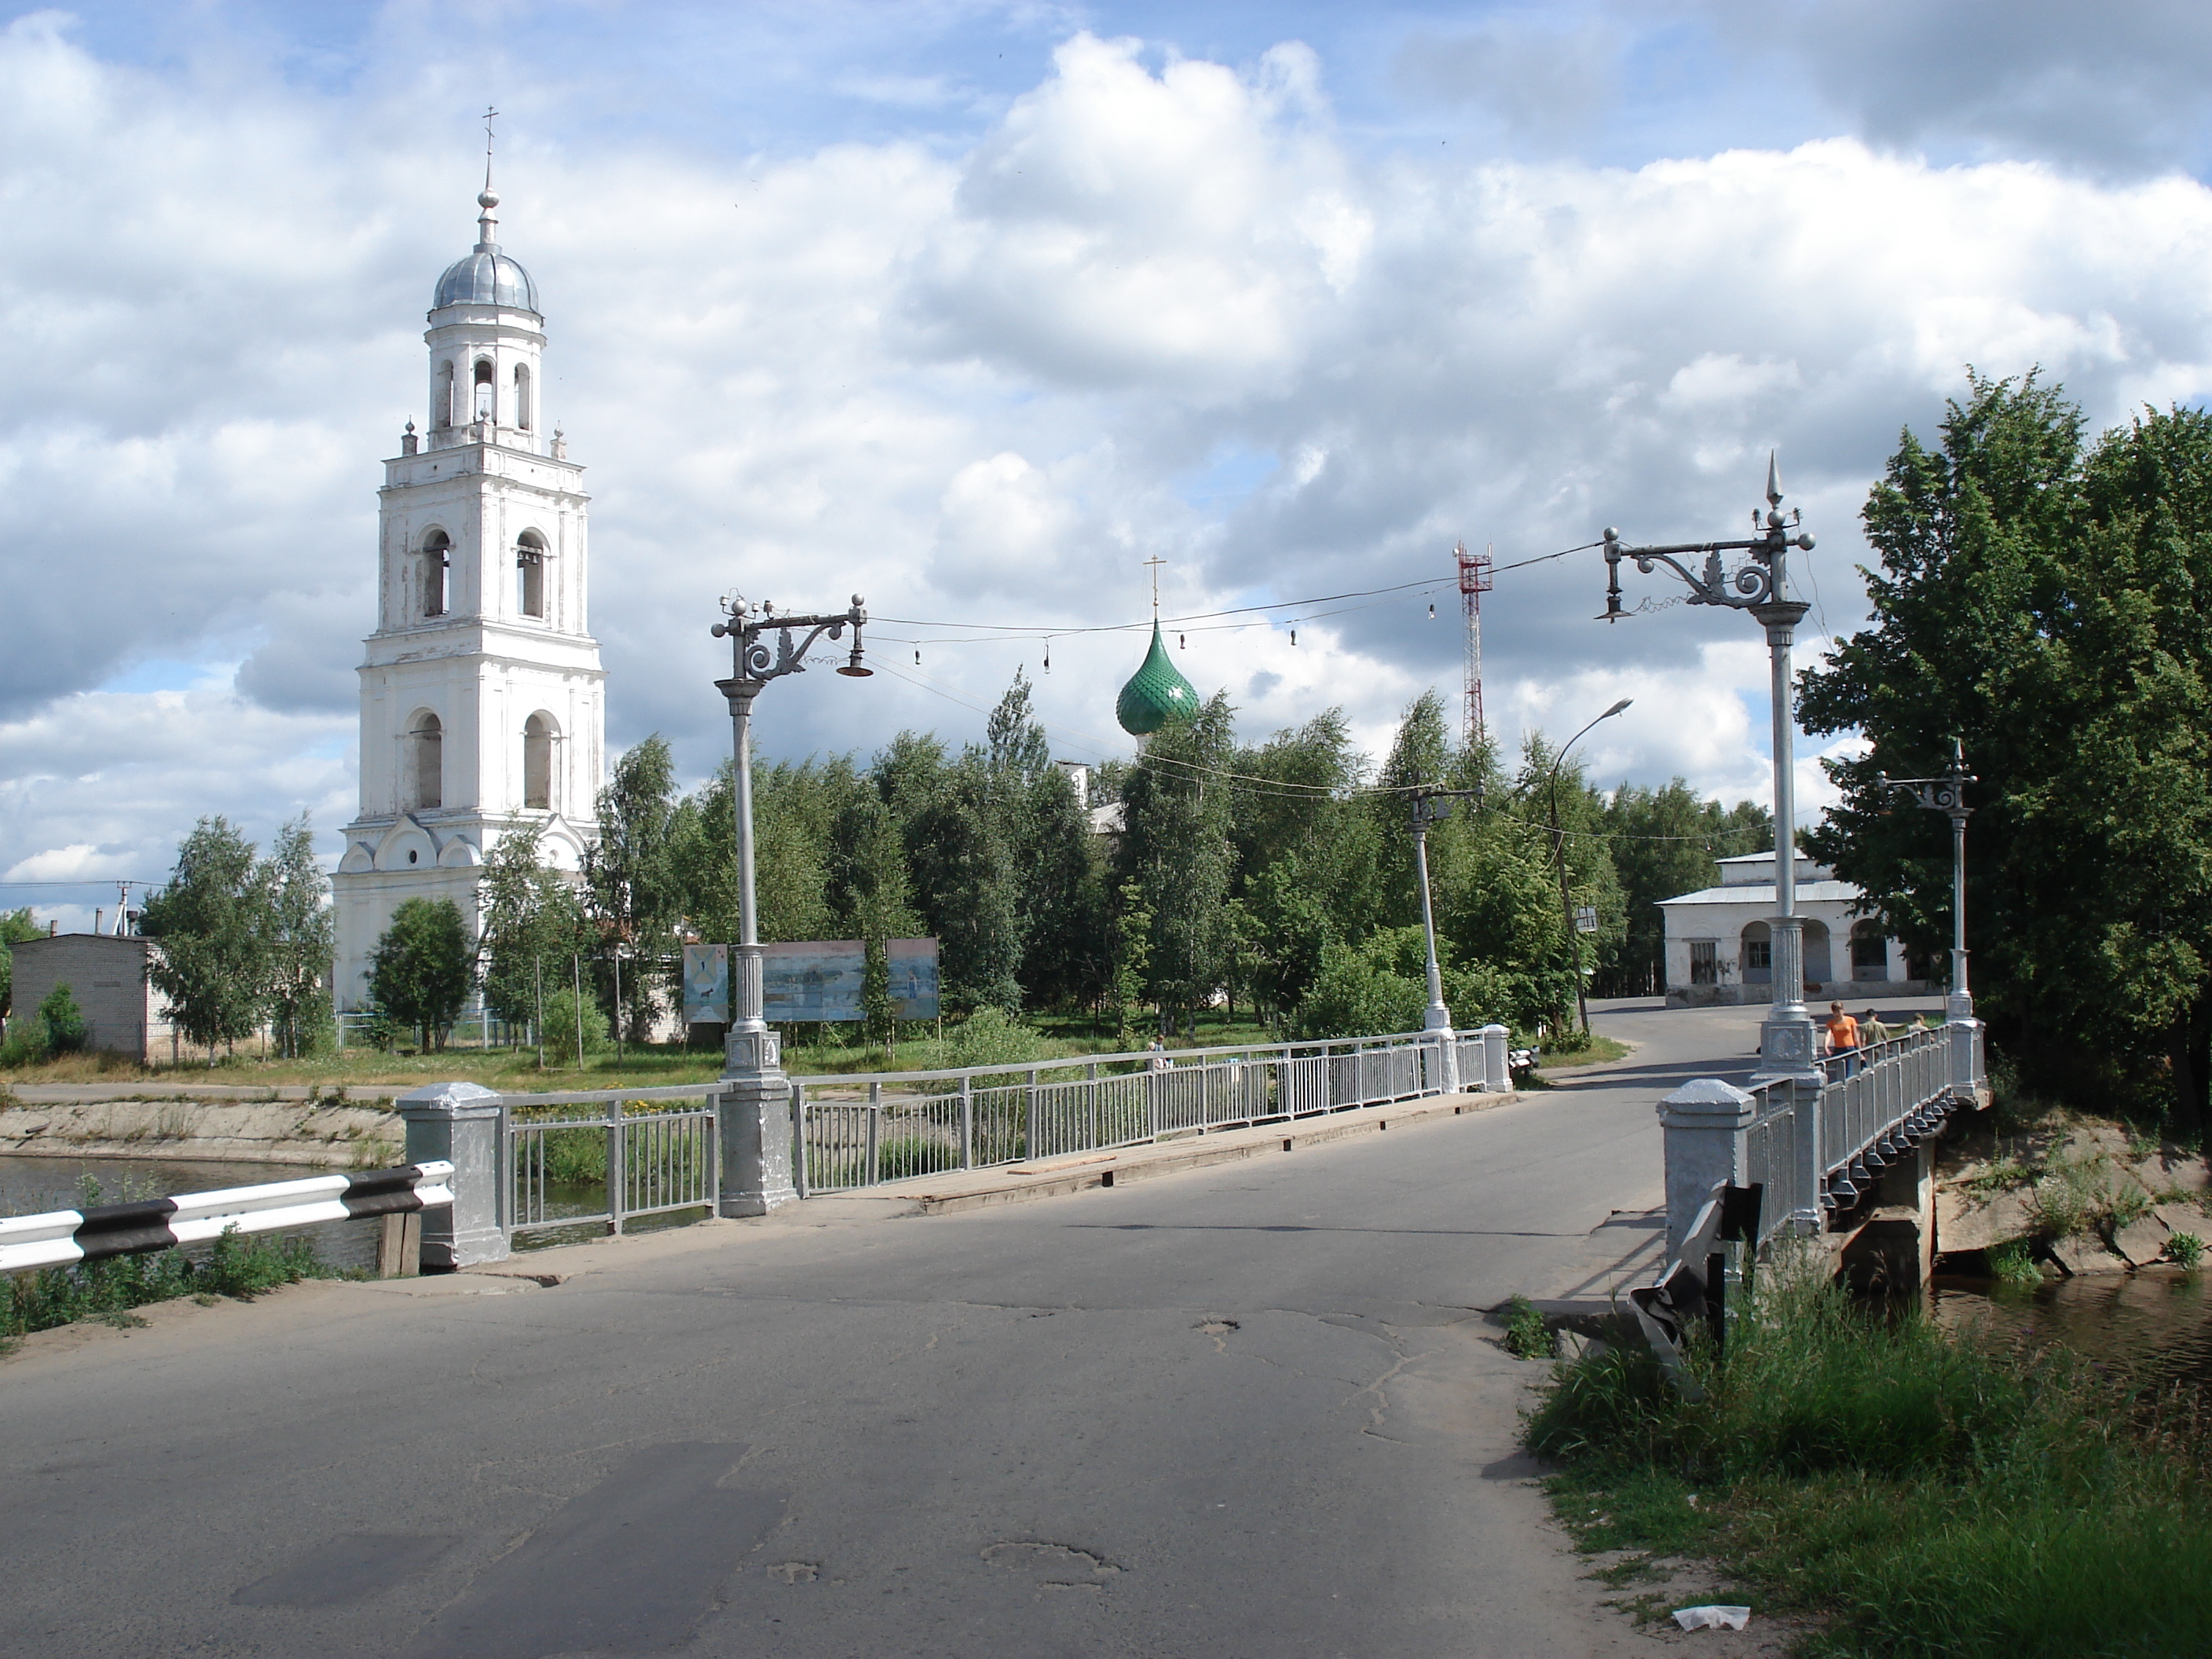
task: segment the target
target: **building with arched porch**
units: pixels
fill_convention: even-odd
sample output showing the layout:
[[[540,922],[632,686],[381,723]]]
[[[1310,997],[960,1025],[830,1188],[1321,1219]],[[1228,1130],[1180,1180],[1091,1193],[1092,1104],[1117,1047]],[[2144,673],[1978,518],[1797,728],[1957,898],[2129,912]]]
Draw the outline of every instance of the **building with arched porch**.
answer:
[[[1771,923],[1776,911],[1775,854],[1769,852],[1719,860],[1722,884],[1660,901],[1665,927],[1665,982],[1670,1004],[1763,1003],[1771,1000]],[[1846,1001],[1925,993],[1931,988],[1926,964],[1912,962],[1899,942],[1887,937],[1879,920],[1854,913],[1864,898],[1861,890],[1800,854],[1796,861],[1796,909],[1802,921],[1807,998]]]

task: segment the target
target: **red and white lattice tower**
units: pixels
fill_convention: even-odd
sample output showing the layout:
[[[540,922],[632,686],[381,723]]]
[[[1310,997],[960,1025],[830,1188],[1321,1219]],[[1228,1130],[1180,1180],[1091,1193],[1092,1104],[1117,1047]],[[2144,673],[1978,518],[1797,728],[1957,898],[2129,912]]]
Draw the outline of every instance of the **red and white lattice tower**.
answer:
[[[1486,732],[1482,686],[1480,595],[1492,588],[1492,558],[1487,549],[1481,554],[1470,554],[1462,542],[1455,549],[1465,618],[1466,642],[1463,744],[1471,750],[1483,741]]]

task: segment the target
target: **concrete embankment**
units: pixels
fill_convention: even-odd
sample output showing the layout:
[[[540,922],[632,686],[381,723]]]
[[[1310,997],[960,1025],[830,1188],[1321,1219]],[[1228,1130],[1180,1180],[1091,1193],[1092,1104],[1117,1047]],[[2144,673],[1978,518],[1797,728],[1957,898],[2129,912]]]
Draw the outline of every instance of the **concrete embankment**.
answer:
[[[1944,1255],[1984,1253],[2015,1240],[2026,1242],[2033,1255],[2063,1275],[2125,1272],[2160,1259],[2175,1232],[2212,1233],[2212,1177],[2200,1152],[2166,1146],[2151,1148],[2132,1141],[2124,1126],[2082,1118],[2056,1116],[2022,1132],[2005,1135],[1986,1122],[1941,1144],[1936,1170],[1935,1250]]]
[[[0,1154],[64,1158],[255,1161],[292,1166],[374,1168],[397,1164],[404,1148],[403,1121],[385,1105],[335,1105],[292,1100],[238,1101],[200,1099],[118,1099],[20,1103],[0,1109]]]

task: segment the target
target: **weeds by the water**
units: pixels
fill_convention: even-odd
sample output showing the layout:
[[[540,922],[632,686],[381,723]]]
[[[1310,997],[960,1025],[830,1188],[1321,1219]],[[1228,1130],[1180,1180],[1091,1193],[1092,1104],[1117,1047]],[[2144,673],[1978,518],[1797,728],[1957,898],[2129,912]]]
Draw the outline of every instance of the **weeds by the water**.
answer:
[[[131,1323],[131,1310],[186,1296],[209,1302],[222,1296],[246,1299],[306,1278],[339,1277],[339,1271],[320,1262],[311,1242],[302,1239],[260,1239],[225,1233],[212,1242],[204,1260],[194,1261],[180,1250],[112,1257],[12,1276],[0,1297],[0,1341],[93,1318],[112,1323]]]
[[[2193,1272],[2200,1266],[2205,1253],[2204,1241],[2196,1234],[2179,1231],[2171,1235],[2166,1243],[2165,1255],[2173,1262],[2185,1270]]]
[[[2212,1498],[2192,1396],[2142,1392],[2061,1352],[2034,1360],[2008,1357],[1948,1338],[1919,1312],[1870,1313],[1831,1286],[1803,1280],[1777,1285],[1733,1328],[1724,1359],[1699,1346],[1690,1356],[1706,1398],[1686,1401],[1640,1346],[1606,1349],[1561,1369],[1527,1431],[1531,1449],[1563,1467],[1552,1488],[1561,1516],[1586,1548],[1708,1557],[1750,1589],[1754,1603],[1826,1616],[1811,1650],[1829,1655],[2020,1657],[2212,1653]]]
[[[1987,1253],[1986,1260],[1991,1276],[2001,1282],[2014,1284],[2033,1284],[2041,1282],[2043,1275],[2028,1240],[2013,1239],[2000,1243]]]

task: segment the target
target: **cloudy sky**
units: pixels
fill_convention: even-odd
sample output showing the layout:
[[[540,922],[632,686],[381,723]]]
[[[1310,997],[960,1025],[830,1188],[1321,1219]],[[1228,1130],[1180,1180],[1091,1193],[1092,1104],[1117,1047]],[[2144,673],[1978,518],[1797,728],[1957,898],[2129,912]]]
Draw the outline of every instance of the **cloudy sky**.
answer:
[[[436,273],[472,243],[484,105],[500,107],[502,242],[538,278],[550,333],[545,397],[592,489],[593,603],[616,747],[660,730],[696,776],[726,741],[708,626],[728,589],[811,609],[862,592],[878,615],[875,678],[787,680],[763,701],[763,750],[872,750],[902,726],[968,738],[1017,665],[1026,665],[1061,756],[1125,753],[1111,704],[1143,641],[1122,632],[1036,637],[972,644],[974,623],[1046,631],[1144,619],[1152,556],[1170,616],[1447,577],[1455,538],[1511,562],[1591,541],[1608,522],[1649,541],[1741,533],[1773,449],[1820,548],[1803,563],[1812,635],[1850,629],[1863,611],[1856,508],[1904,425],[1929,429],[1965,374],[2045,368],[2105,423],[2212,388],[2212,10],[2153,0],[2112,9],[2049,0],[1644,0],[1528,5],[612,3],[202,3],[0,12],[0,902],[70,916],[98,891],[24,884],[161,875],[194,818],[222,811],[258,837],[307,807],[332,856],[355,805],[355,665],[372,617],[375,488],[422,395],[422,319]],[[1566,733],[1621,695],[1637,702],[1585,744],[1601,781],[1688,779],[1729,799],[1765,790],[1764,648],[1747,618],[1677,607],[1601,627],[1602,560],[1587,551],[1501,575],[1485,613],[1492,729]],[[1459,689],[1461,639],[1450,594],[1287,609],[1264,626],[1185,631],[1184,672],[1260,733],[1341,703],[1372,744],[1421,688]],[[1631,572],[1632,601],[1674,591]]]

